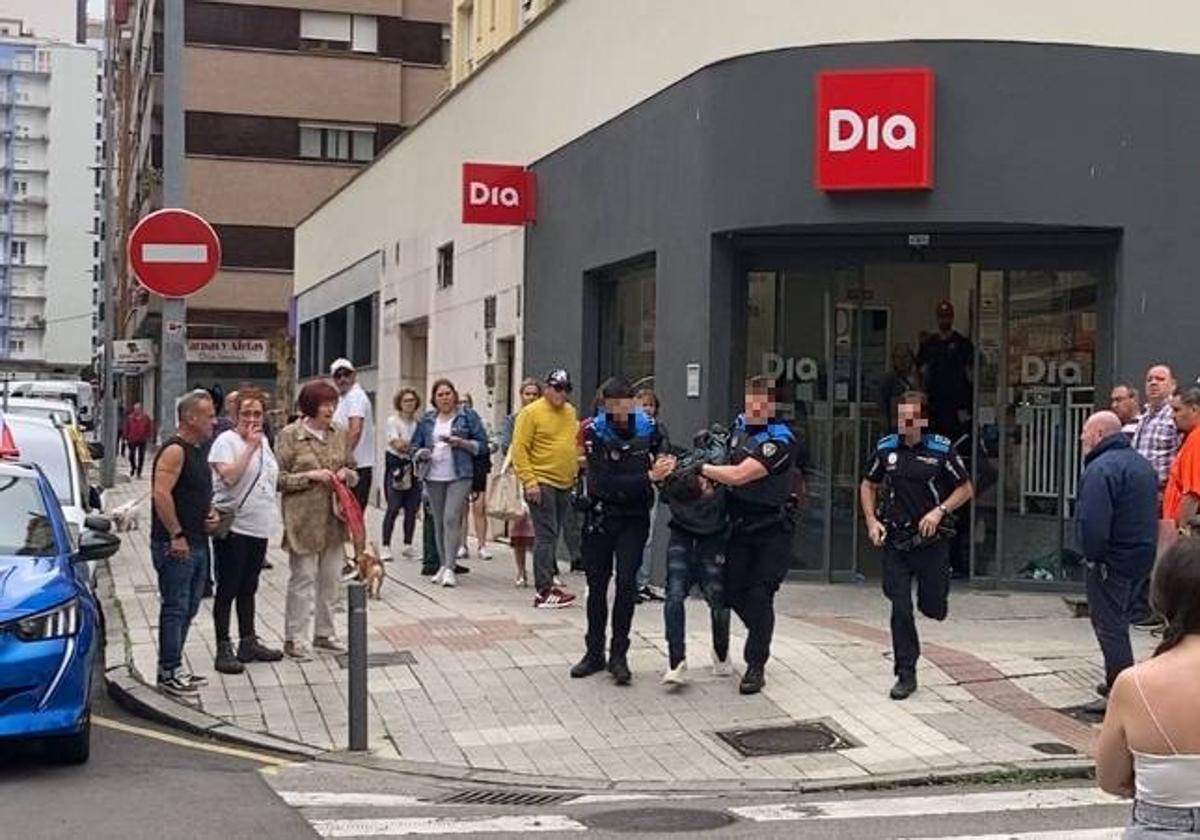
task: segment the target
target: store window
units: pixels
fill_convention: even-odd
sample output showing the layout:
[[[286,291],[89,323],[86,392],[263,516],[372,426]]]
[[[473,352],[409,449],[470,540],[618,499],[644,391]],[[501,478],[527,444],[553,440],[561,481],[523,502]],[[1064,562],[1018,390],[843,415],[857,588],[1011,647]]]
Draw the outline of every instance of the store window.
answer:
[[[599,293],[599,359],[598,382],[615,375],[633,383],[648,383],[654,376],[656,309],[656,263],[653,256],[597,272],[594,277]]]
[[[343,161],[367,162],[373,159],[376,145],[376,132],[374,128],[346,126],[309,124],[300,124],[300,156],[304,158]]]

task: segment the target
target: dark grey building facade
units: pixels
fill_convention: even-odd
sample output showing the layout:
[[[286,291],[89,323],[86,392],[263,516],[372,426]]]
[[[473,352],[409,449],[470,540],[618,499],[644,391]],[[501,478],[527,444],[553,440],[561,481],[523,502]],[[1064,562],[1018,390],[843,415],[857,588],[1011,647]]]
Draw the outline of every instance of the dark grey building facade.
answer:
[[[969,349],[968,393],[953,431],[976,476],[980,497],[960,528],[957,563],[979,581],[1070,581],[1078,576],[1071,524],[1081,422],[1119,380],[1139,384],[1148,363],[1168,361],[1183,380],[1199,374],[1192,329],[1198,308],[1192,301],[1200,222],[1200,56],[1073,46],[982,42],[906,42],[789,49],[745,56],[708,66],[537,162],[539,218],[526,237],[525,360],[530,371],[563,364],[579,376],[581,403],[610,374],[654,384],[675,436],[738,413],[743,379],[759,372],[777,377],[784,411],[798,428],[809,454],[807,504],[793,562],[798,573],[837,580],[873,574],[879,562],[862,537],[855,492],[864,457],[889,424],[890,401],[902,385],[938,389],[921,348],[939,328],[934,312],[943,301],[953,306],[956,339]],[[815,77],[823,70],[928,66],[936,76],[934,184],[929,190],[828,193],[814,187]]]

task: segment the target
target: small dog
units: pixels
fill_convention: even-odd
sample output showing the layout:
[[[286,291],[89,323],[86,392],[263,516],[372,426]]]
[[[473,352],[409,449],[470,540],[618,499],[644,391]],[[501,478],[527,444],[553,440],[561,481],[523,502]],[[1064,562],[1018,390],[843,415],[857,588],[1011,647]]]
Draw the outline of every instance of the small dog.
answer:
[[[343,582],[358,580],[366,586],[367,596],[377,600],[381,599],[381,590],[386,573],[383,565],[373,544],[368,542],[361,551],[355,552],[352,543],[348,542],[343,545],[346,553],[346,563],[342,573]]]
[[[122,504],[110,511],[107,515],[113,523],[116,532],[126,532],[140,530],[140,506],[145,496]]]

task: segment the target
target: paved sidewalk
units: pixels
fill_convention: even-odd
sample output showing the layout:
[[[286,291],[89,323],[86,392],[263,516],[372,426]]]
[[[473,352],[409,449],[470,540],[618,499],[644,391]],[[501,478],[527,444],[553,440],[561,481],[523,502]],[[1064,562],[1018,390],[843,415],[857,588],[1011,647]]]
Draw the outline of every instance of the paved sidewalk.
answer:
[[[1099,657],[1087,620],[1071,619],[1059,595],[959,590],[953,594],[949,621],[919,625],[925,646],[918,695],[900,704],[886,698],[892,680],[886,606],[877,586],[786,584],[777,599],[779,617],[766,691],[750,698],[737,694],[737,678],[716,678],[710,674],[707,613],[700,600],[688,601],[690,684],[670,691],[658,681],[666,663],[661,604],[638,607],[630,655],[634,685],[619,689],[604,675],[573,681],[567,671],[582,653],[583,606],[555,611],[533,610],[531,589],[515,590],[509,549],[494,545],[496,560],[471,559],[456,589],[435,588],[419,575],[419,561],[390,562],[382,601],[370,602],[370,652],[409,652],[416,662],[370,669],[371,747],[375,756],[447,766],[612,782],[693,785],[755,780],[860,782],[878,776],[914,776],[1064,760],[1046,749],[1089,753],[1095,730],[1054,710],[1093,700],[1092,687],[1102,678]],[[256,664],[232,678],[214,672],[210,601],[206,601],[190,635],[186,654],[192,666],[211,680],[200,696],[201,709],[236,726],[334,750],[347,744],[346,674],[330,656],[307,663]],[[141,530],[123,535],[125,546],[111,563],[114,587],[128,624],[128,656],[144,680],[154,681],[158,597],[147,545],[149,509],[146,502]],[[743,758],[713,735],[717,731],[815,720],[826,720],[859,745],[829,753]],[[259,631],[270,645],[281,644],[287,556],[275,547],[258,596]],[[143,480],[112,490],[110,504],[141,496],[148,488]],[[569,574],[567,584],[582,597],[583,578]],[[1137,632],[1138,655],[1147,654],[1151,639]],[[735,653],[745,639],[735,618]]]

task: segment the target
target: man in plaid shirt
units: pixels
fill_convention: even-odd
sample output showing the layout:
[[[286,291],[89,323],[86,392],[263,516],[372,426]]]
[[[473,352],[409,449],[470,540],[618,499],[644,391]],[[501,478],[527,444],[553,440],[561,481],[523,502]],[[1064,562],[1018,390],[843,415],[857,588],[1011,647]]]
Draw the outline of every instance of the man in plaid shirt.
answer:
[[[1167,365],[1153,365],[1147,372],[1145,382],[1146,403],[1134,429],[1132,447],[1150,462],[1157,474],[1160,500],[1169,475],[1170,469],[1181,441],[1180,433],[1175,423],[1170,401],[1177,386],[1171,370]],[[1135,626],[1152,627],[1160,623],[1152,614],[1148,601],[1148,575],[1133,588],[1130,612]]]

